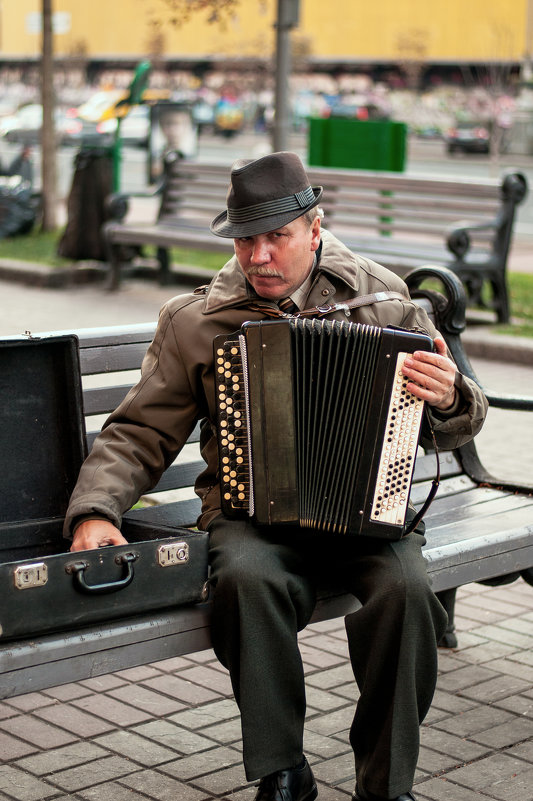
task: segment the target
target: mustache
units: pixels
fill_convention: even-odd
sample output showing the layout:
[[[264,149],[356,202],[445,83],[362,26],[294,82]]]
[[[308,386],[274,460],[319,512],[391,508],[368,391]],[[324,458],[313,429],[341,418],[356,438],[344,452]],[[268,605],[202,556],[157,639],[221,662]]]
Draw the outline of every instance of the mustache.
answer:
[[[282,279],[284,277],[274,268],[263,266],[251,266],[245,270],[246,276],[250,276],[273,277]]]

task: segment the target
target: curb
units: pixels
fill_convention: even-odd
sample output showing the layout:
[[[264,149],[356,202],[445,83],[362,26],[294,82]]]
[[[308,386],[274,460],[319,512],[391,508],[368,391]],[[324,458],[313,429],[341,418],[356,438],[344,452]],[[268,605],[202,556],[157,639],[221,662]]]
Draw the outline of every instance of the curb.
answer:
[[[462,333],[461,338],[467,355],[471,358],[477,358],[499,362],[510,363],[533,367],[533,339],[495,334],[485,327],[481,328],[475,326]]]
[[[13,259],[1,259],[0,264],[0,280],[16,282],[24,285],[45,288],[60,288],[77,284],[83,284],[103,281],[109,272],[98,262],[89,261],[77,263],[65,268],[56,268],[40,263],[29,262]]]
[[[24,285],[45,288],[59,288],[71,286],[98,283],[104,284],[109,275],[107,267],[100,261],[78,261],[65,268],[57,268],[42,264],[13,259],[1,259],[0,264],[0,280],[17,282]],[[533,366],[533,339],[498,334],[493,332],[490,325],[479,325],[475,318],[471,327],[467,327],[461,338],[468,356],[490,360]],[[208,282],[215,274],[215,270],[203,269],[188,265],[180,265],[179,272],[175,271],[176,282],[189,283],[195,286]],[[127,277],[154,279],[157,274],[153,266],[142,265],[123,268],[122,273]]]

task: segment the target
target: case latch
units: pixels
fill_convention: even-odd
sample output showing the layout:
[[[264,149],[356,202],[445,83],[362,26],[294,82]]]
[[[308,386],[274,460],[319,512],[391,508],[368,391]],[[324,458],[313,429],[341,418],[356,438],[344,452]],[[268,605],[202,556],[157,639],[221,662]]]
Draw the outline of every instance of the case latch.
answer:
[[[48,569],[45,563],[35,563],[18,566],[14,571],[14,579],[15,587],[20,590],[42,586],[46,584],[48,580]]]
[[[184,564],[188,562],[189,558],[189,544],[183,541],[160,545],[157,550],[157,559],[159,566],[164,567],[175,565]]]

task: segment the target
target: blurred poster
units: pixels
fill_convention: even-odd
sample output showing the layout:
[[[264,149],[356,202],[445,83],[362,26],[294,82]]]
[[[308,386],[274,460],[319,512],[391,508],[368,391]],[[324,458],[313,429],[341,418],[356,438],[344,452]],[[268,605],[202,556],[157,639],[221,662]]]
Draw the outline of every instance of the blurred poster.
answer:
[[[162,174],[164,156],[170,151],[176,151],[184,158],[191,158],[197,155],[198,144],[197,127],[193,121],[190,107],[182,103],[160,103],[151,107],[150,111],[151,115],[148,162],[148,179],[150,184],[157,182]]]

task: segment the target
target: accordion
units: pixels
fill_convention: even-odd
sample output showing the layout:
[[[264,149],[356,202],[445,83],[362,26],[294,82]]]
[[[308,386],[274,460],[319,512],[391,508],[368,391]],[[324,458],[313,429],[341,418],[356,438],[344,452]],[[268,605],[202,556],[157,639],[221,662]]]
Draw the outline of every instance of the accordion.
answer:
[[[423,412],[424,403],[407,391],[402,366],[405,357],[416,350],[433,350],[430,336],[397,328],[386,328],[328,320],[291,318],[245,323],[235,335],[215,337],[214,348],[219,464],[223,513],[230,517],[250,516],[258,524],[285,524],[340,535],[365,535],[399,540],[406,530],[406,516]]]

